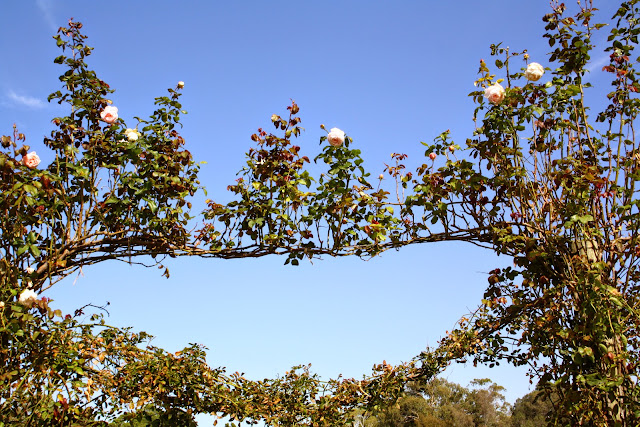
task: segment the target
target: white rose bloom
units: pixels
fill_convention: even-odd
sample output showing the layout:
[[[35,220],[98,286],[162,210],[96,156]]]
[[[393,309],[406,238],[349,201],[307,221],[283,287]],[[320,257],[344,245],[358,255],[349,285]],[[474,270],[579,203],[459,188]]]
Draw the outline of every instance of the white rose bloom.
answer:
[[[5,304],[3,301],[0,301],[0,309],[4,308]]]
[[[37,293],[32,290],[28,289],[22,292],[19,297],[19,303],[25,306],[29,306],[29,307],[35,303],[38,298],[38,297]]]
[[[329,133],[327,137],[327,139],[331,146],[338,147],[340,146],[344,143],[345,139],[345,133],[341,130],[337,128],[332,128]]]
[[[177,85],[177,86],[179,89],[183,89],[185,84],[184,83],[183,81],[179,81]]]
[[[129,141],[133,141],[131,142],[138,140],[140,134],[137,130],[133,129],[126,129],[125,131],[125,135]]]
[[[533,62],[529,64],[524,74],[527,79],[528,80],[532,81],[536,81],[540,79],[544,73],[544,68],[538,63]]]
[[[35,271],[34,268],[30,267],[27,267],[26,270],[25,270],[27,274],[31,274]]]

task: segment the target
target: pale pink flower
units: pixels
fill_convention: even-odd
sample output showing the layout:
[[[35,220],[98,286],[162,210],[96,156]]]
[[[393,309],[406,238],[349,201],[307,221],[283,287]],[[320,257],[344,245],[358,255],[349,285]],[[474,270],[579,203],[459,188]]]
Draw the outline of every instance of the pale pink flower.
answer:
[[[492,104],[497,105],[503,101],[505,96],[505,90],[499,83],[495,83],[495,84],[486,88],[484,95]]]
[[[39,165],[41,161],[39,157],[36,153],[35,151],[32,151],[27,154],[23,156],[22,163],[26,166],[31,169],[35,168]]]
[[[327,139],[331,146],[338,147],[340,146],[344,143],[345,139],[345,133],[341,130],[337,128],[332,128],[329,133],[327,137]]]
[[[22,305],[30,307],[37,301],[38,297],[37,293],[30,289],[26,289],[20,294],[19,299],[19,303]]]
[[[112,124],[118,119],[118,108],[110,105],[104,108],[100,113],[101,119],[107,123]]]
[[[529,64],[524,74],[527,79],[528,80],[532,81],[536,81],[540,79],[544,73],[544,68],[538,63],[533,62]]]

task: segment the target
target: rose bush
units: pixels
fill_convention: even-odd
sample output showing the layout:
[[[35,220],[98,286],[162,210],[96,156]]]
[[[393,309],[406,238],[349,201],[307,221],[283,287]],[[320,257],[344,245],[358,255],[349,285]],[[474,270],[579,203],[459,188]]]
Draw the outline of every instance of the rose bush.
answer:
[[[633,56],[640,30],[636,0],[623,2],[613,18],[607,51],[613,89],[594,121],[586,104],[584,75],[590,58],[592,33],[604,26],[592,22],[595,10],[582,4],[573,18],[564,17],[565,5],[558,4],[544,17],[554,70],[548,84],[517,86],[523,70],[512,63],[526,55],[492,44],[498,78],[482,60],[473,97],[475,130],[463,146],[453,143],[447,130],[425,145],[425,163],[410,172],[402,165],[407,156],[395,152],[376,189],[354,142],[339,129],[331,129],[314,160],[321,174],[314,178],[306,168],[310,161],[296,141],[302,131],[298,105],[292,102],[286,116],[272,115],[273,134],[261,128],[250,138],[256,145],[247,152],[246,165],[228,188],[234,199],[225,205],[209,200],[193,231],[190,198],[199,189],[198,168],[178,131],[182,109],[179,90],[155,99],[156,109],[147,120],[137,119],[144,138],[133,138],[106,97],[113,90],[90,70],[84,59],[91,53],[76,21],[61,29],[55,41],[66,53],[54,61],[65,66],[61,89],[49,98],[68,105],[69,114],[52,120],[55,127],[44,142],[54,160],[44,169],[15,167],[29,155],[24,136],[14,128],[13,136],[3,136],[0,154],[0,303],[0,422],[9,425],[103,425],[120,415],[142,422],[153,412],[164,425],[190,425],[195,413],[217,413],[235,420],[281,425],[349,425],[356,409],[375,412],[397,400],[409,384],[427,381],[455,360],[493,365],[503,362],[530,366],[530,374],[547,394],[557,396],[550,422],[567,425],[638,425],[640,346],[640,255],[640,216],[636,185],[640,173],[634,123],[638,115],[640,86]],[[87,306],[65,315],[37,296],[86,265],[112,260],[159,265],[165,257],[190,256],[233,258],[286,255],[286,263],[295,265],[306,258],[353,255],[366,258],[411,244],[443,241],[469,242],[513,259],[513,265],[488,272],[488,285],[476,311],[464,317],[439,343],[403,365],[378,364],[367,378],[322,381],[305,367],[295,367],[280,378],[255,381],[207,365],[203,348],[193,345],[173,354],[149,345],[149,335],[109,326],[99,313],[105,308]]]

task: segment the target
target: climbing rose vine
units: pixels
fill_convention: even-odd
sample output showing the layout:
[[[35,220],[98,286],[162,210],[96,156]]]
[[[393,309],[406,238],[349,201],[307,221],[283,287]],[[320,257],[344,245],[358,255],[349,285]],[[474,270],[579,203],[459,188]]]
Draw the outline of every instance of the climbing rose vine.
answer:
[[[113,90],[85,62],[91,53],[80,23],[72,21],[54,37],[63,54],[53,61],[63,66],[62,87],[48,99],[68,106],[68,115],[54,118],[52,132],[43,140],[50,163],[44,165],[16,127],[1,139],[0,162],[0,367],[0,425],[104,425],[119,416],[147,423],[151,414],[167,425],[191,425],[197,412],[228,416],[230,424],[262,421],[270,425],[348,425],[358,412],[376,412],[394,403],[409,388],[431,379],[452,362],[529,365],[529,374],[555,402],[549,422],[564,425],[636,425],[640,424],[639,350],[640,262],[639,208],[640,152],[634,123],[640,106],[636,46],[640,31],[637,0],[622,2],[606,30],[590,1],[582,2],[570,17],[564,4],[555,4],[543,20],[550,51],[546,70],[526,53],[495,44],[490,47],[491,63],[481,60],[473,93],[475,130],[463,144],[453,142],[447,130],[425,145],[425,162],[412,171],[405,169],[406,154],[396,153],[373,184],[355,140],[336,127],[323,136],[313,162],[323,171],[315,177],[306,169],[311,160],[297,141],[302,132],[299,106],[293,101],[284,115],[271,115],[271,131],[260,128],[252,135],[245,166],[228,188],[234,199],[225,205],[208,199],[193,231],[190,197],[200,190],[199,169],[179,131],[183,82],[156,99],[153,114],[128,126],[108,99]],[[130,261],[145,256],[170,275],[161,262],[166,257],[241,258],[283,254],[287,265],[327,255],[369,257],[408,245],[443,241],[469,242],[513,259],[512,267],[489,270],[483,300],[438,342],[403,365],[377,364],[370,376],[322,381],[305,366],[297,366],[276,379],[257,381],[206,364],[204,348],[193,345],[173,354],[151,345],[148,334],[106,324],[103,307],[86,306],[65,314],[55,308],[44,292],[82,267],[112,259]],[[595,48],[591,40],[598,31],[609,31],[602,72],[611,79],[611,91],[592,107],[588,105],[587,67]]]

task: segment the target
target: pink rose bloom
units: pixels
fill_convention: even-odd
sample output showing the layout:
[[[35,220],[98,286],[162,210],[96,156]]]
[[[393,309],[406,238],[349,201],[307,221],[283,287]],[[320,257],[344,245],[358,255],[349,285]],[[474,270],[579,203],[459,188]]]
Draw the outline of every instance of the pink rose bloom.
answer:
[[[327,139],[331,146],[338,147],[340,146],[344,143],[345,139],[345,133],[341,130],[337,128],[332,128],[329,133],[327,137]]]
[[[113,106],[106,106],[100,114],[102,120],[110,124],[114,123],[118,118],[118,108]]]
[[[39,157],[36,153],[35,151],[32,151],[27,154],[23,156],[22,163],[26,166],[31,169],[35,168],[39,165],[41,161]]]
[[[544,73],[544,68],[539,63],[535,63],[535,62],[528,65],[526,70],[524,74],[527,79],[528,80],[532,81],[536,81],[540,79]]]
[[[30,307],[37,301],[38,297],[37,292],[36,294],[33,290],[27,289],[20,294],[19,299],[19,303],[22,305]]]
[[[497,105],[503,101],[505,96],[505,89],[498,83],[493,85],[486,88],[484,95],[492,104]]]

